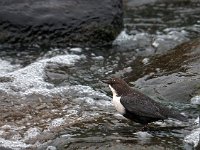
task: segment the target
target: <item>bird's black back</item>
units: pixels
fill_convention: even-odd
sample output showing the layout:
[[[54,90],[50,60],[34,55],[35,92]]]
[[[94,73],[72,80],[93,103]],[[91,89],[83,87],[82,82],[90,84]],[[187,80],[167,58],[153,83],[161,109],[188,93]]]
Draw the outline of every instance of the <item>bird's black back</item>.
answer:
[[[182,121],[186,121],[186,118],[178,112],[175,110],[170,109],[164,106],[160,103],[153,100],[149,97],[135,90],[132,90],[129,94],[123,95],[121,97],[120,103],[126,108],[126,112],[124,115],[124,117],[128,118],[136,122],[143,124],[145,124],[159,120],[163,120],[169,118],[169,117],[174,118],[175,118]]]

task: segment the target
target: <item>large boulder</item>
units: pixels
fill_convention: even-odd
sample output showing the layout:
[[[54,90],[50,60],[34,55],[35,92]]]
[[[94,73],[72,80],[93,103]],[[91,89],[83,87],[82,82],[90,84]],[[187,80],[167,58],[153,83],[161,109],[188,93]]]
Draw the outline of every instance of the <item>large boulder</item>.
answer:
[[[200,38],[198,38],[182,44],[169,51],[169,52],[163,55],[157,55],[151,58],[149,62],[144,69],[146,75],[134,82],[136,87],[152,96],[157,97],[160,99],[166,99],[172,102],[190,103],[190,99],[195,95],[199,95],[200,91],[200,76],[199,72],[200,64]]]
[[[14,0],[0,0],[0,44],[26,44],[24,45],[36,44],[43,45],[43,44],[60,46],[73,45],[77,45],[81,44],[88,45],[107,44],[111,42],[118,34],[123,26],[123,19],[122,0],[54,0],[22,0],[18,1]]]

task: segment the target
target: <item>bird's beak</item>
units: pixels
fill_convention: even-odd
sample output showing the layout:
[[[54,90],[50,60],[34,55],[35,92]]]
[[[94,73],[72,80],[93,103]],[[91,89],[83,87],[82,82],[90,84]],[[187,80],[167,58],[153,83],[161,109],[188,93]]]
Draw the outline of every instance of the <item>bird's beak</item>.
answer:
[[[110,84],[110,80],[102,80],[103,83]]]

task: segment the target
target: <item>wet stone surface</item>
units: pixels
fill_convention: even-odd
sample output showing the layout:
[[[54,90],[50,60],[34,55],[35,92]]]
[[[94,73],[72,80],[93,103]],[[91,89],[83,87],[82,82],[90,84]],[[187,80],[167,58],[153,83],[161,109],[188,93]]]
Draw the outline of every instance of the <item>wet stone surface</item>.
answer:
[[[148,64],[144,70],[147,75],[141,78],[134,83],[138,88],[142,88],[148,91],[153,90],[157,92],[158,94],[162,95],[162,98],[167,99],[171,101],[179,101],[187,103],[189,99],[197,94],[199,90],[200,76],[199,71],[200,45],[199,46],[200,39],[198,39],[193,41],[184,43],[184,44],[178,46],[172,50],[171,50],[165,55],[158,56],[152,57]]]
[[[108,0],[102,1],[102,0],[94,2],[89,0],[82,1],[76,0],[77,1],[69,0],[51,1],[45,0],[41,1],[37,0],[33,1],[29,0],[19,1],[11,0],[7,1],[3,0],[0,3],[0,43],[6,45],[6,44],[21,45],[27,45],[25,46],[34,45],[59,46],[80,45],[87,45],[110,44],[119,33],[122,28],[123,24],[122,17],[123,12],[122,7],[122,0],[114,0],[110,1]],[[91,12],[94,14],[91,16]]]

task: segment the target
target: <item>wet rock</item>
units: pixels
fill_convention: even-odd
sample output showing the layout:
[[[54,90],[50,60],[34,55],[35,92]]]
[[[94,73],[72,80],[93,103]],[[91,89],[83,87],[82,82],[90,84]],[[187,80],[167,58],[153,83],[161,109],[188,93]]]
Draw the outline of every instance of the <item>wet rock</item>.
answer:
[[[13,150],[13,149],[2,147],[0,147],[1,150]]]
[[[49,63],[45,68],[45,81],[46,81],[50,83],[57,84],[61,83],[65,80],[69,78],[68,74],[70,71],[69,67],[64,64],[53,63]]]
[[[8,77],[2,76],[4,77],[0,77],[0,82],[12,82],[14,80],[10,77]]]
[[[143,69],[143,77],[140,78],[134,83],[137,88],[139,88],[150,95],[154,96],[160,99],[166,99],[172,102],[177,102],[177,101],[181,102],[188,103],[191,98],[191,95],[198,93],[199,89],[200,77],[199,71],[200,65],[200,58],[199,60],[200,52],[200,39],[196,39],[189,42],[184,43],[171,50],[167,54],[161,55],[157,55],[151,58],[149,62]],[[158,70],[159,67],[159,72]]]
[[[0,43],[24,44],[25,45],[31,44],[48,45],[69,45],[71,44],[76,45],[81,43],[82,45],[97,44],[103,44],[111,42],[116,36],[120,31],[123,25],[122,24],[122,0],[101,0],[95,1],[89,0],[81,1],[83,0],[72,1],[74,0],[51,1],[45,0],[41,1],[37,0],[36,1],[26,0],[16,2],[15,0],[2,0],[0,3]]]
[[[76,149],[88,150],[86,149],[97,150],[116,150],[129,149],[142,150],[165,150],[166,148],[165,146],[159,145],[141,145],[137,143],[133,143],[130,141],[128,141],[132,143],[125,143],[121,142],[121,140],[114,140],[113,138],[112,142],[108,140],[108,141],[100,139],[99,139],[96,137],[90,137],[94,140],[87,140],[87,142],[81,141],[84,139],[78,139],[73,141],[69,143],[66,142],[66,139],[62,139],[59,141],[55,142],[55,143],[57,146],[58,144],[57,149],[63,149],[67,150]],[[40,149],[42,150],[42,148]],[[97,141],[99,142],[96,142]]]
[[[126,5],[129,7],[136,7],[147,4],[152,4],[158,1],[159,0],[142,0],[138,1],[134,0],[125,0]],[[160,0],[160,1],[161,1],[162,0]]]
[[[36,110],[41,110],[45,108],[48,108],[48,105],[45,103],[43,103],[43,104],[36,107]]]

